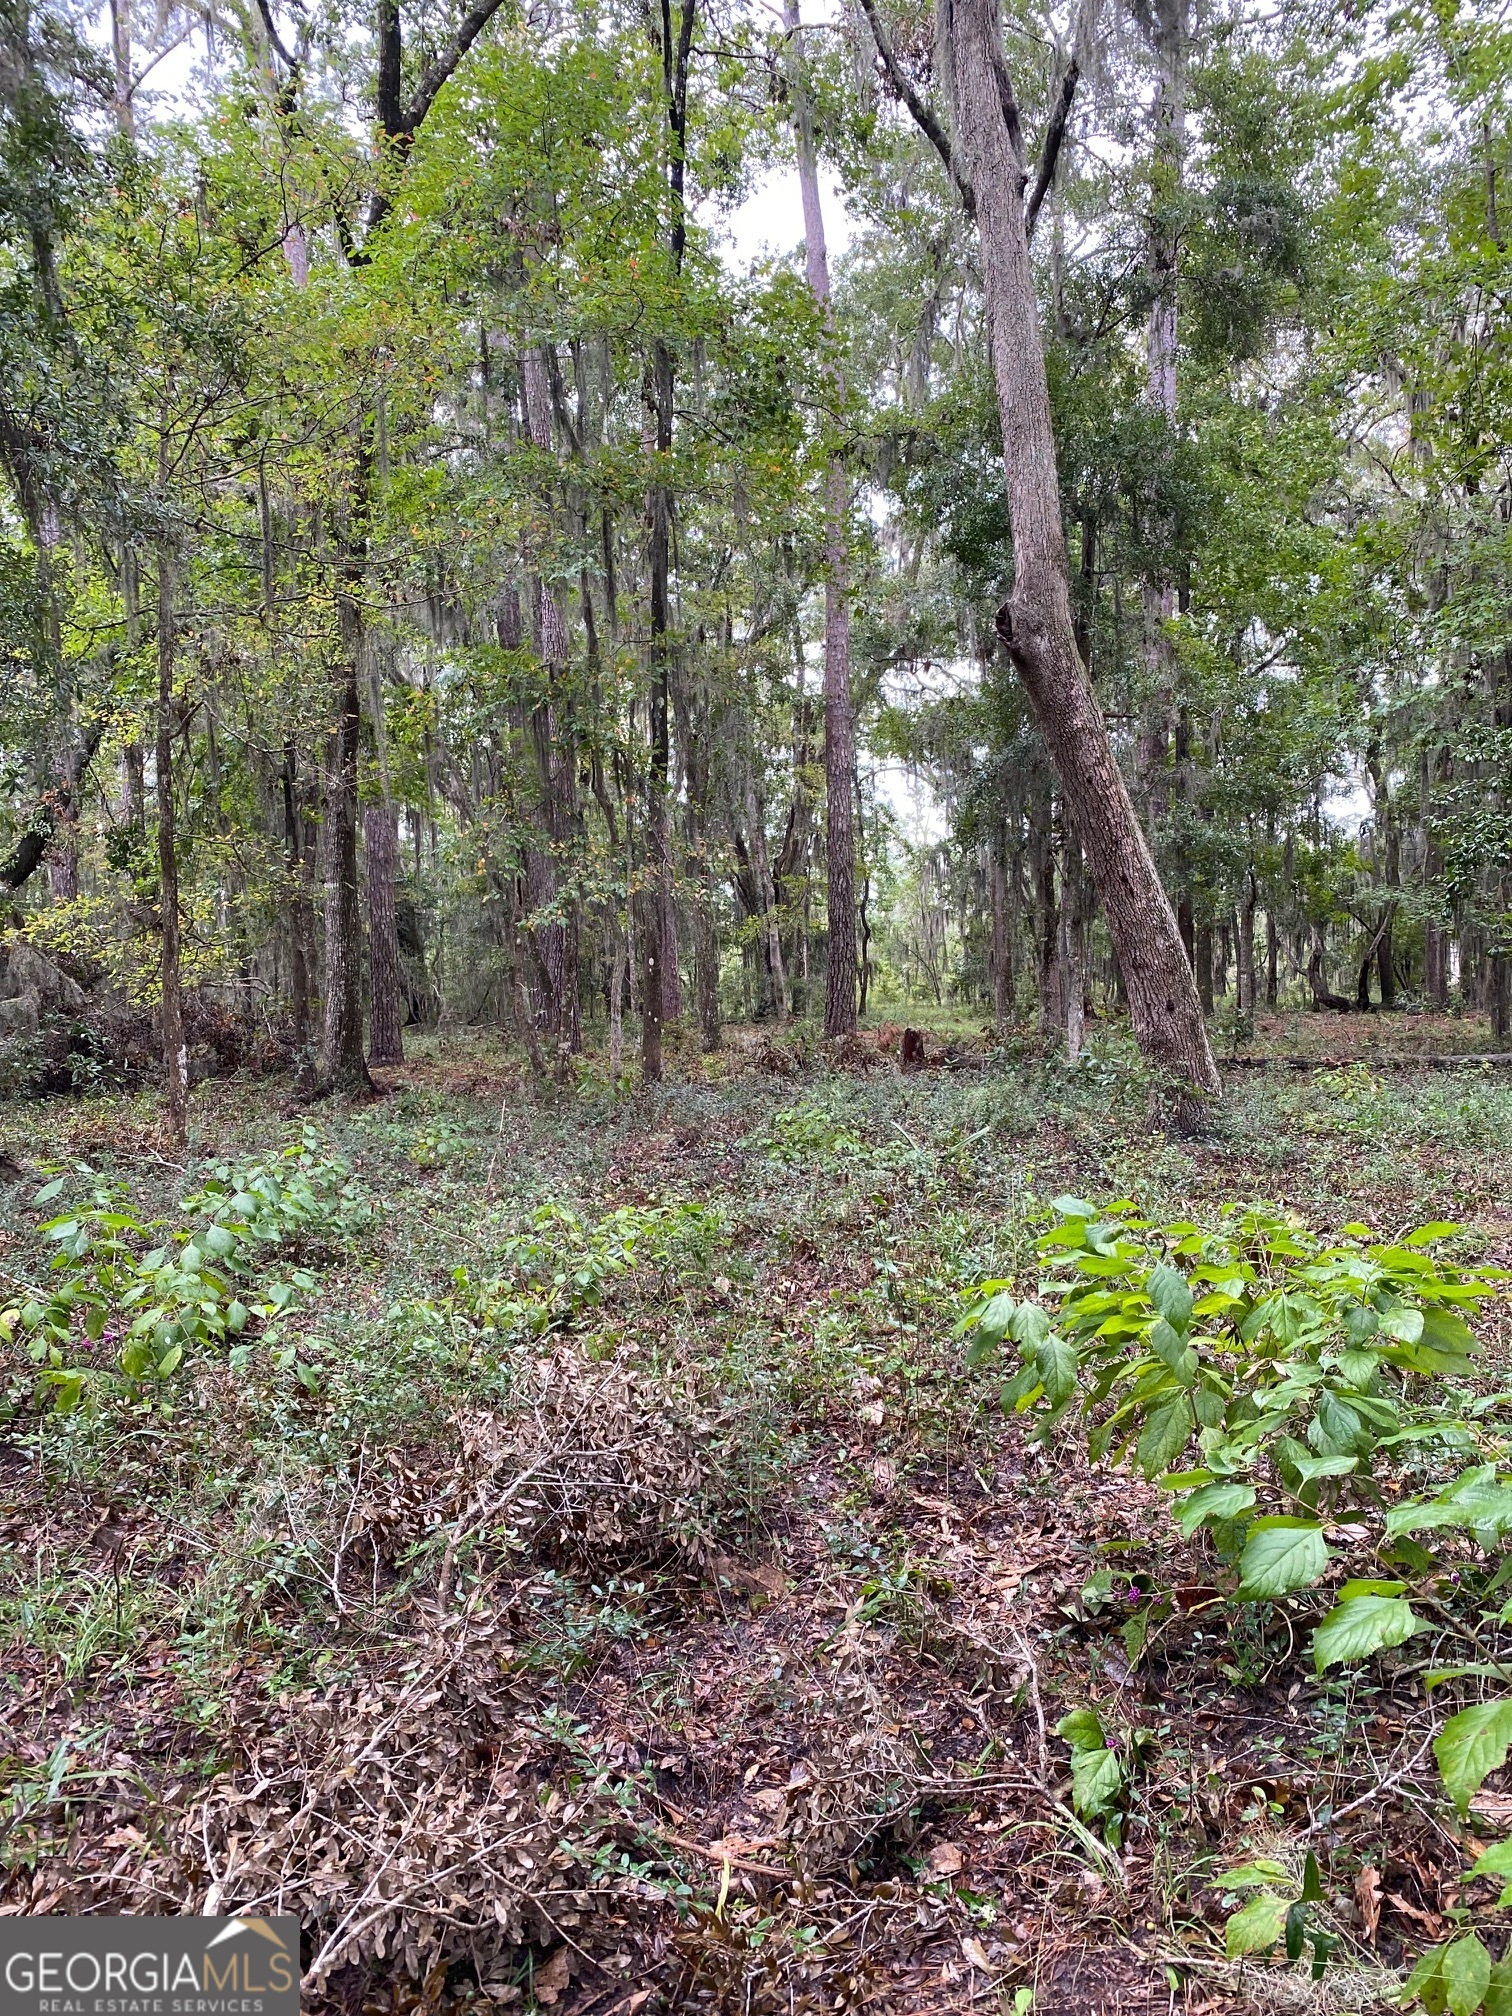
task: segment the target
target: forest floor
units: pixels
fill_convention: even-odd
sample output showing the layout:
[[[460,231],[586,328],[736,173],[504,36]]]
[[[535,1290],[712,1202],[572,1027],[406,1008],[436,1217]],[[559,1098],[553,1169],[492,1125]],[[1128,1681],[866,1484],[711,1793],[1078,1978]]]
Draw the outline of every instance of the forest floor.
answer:
[[[1334,1060],[1315,1071],[1237,1071],[1208,1136],[1178,1143],[1150,1130],[1140,1080],[1114,1048],[1073,1071],[942,1031],[929,1069],[901,1077],[885,1031],[830,1059],[812,1037],[733,1030],[723,1054],[674,1053],[664,1087],[611,1102],[599,1064],[545,1093],[487,1039],[421,1039],[372,1104],[294,1109],[280,1080],[209,1080],[194,1091],[192,1168],[168,1156],[154,1095],[38,1102],[0,1112],[0,1309],[46,1283],[53,1215],[142,1246],[111,1214],[190,1227],[208,1164],[242,1188],[261,1164],[276,1224],[235,1293],[247,1319],[133,1398],[92,1374],[136,1306],[128,1263],[101,1277],[125,1313],[75,1353],[86,1372],[71,1412],[38,1412],[25,1352],[9,1347],[0,1444],[0,1902],[7,1911],[288,1909],[304,1921],[310,2006],[345,2011],[493,2007],[644,2016],[670,2011],[1346,2012],[1382,2008],[1408,1958],[1450,1925],[1462,1852],[1434,1777],[1417,1670],[1311,1672],[1286,1611],[1216,1610],[1211,1559],[1179,1538],[1160,1490],[1087,1455],[1071,1425],[1046,1449],[1003,1420],[992,1381],[966,1374],[954,1323],[982,1278],[1035,1279],[1033,1240],[1046,1201],[1063,1191],[1208,1223],[1232,1200],[1281,1203],[1317,1229],[1459,1221],[1467,1253],[1512,1264],[1512,1070],[1384,1067],[1380,1058],[1493,1050],[1484,1026],[1408,1015],[1268,1018],[1252,1049]],[[1215,1873],[1260,1852],[1297,1868],[1313,1849],[1340,1948],[1320,1984],[1280,1957],[1226,1961]],[[1130,1766],[1121,1829],[1075,1821],[1058,1718],[1094,1703]],[[1106,1568],[1175,1599],[1133,1657]],[[1481,1795],[1487,1825],[1512,1820],[1507,1772]],[[1507,1322],[1490,1318],[1487,1364],[1505,1375]]]

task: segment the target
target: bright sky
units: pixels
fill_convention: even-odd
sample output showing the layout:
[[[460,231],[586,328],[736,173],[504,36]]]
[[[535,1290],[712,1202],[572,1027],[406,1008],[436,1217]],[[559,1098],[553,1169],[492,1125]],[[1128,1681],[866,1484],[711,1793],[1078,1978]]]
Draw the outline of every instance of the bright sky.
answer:
[[[743,268],[760,257],[782,257],[801,248],[804,237],[797,169],[770,171],[752,192],[726,219],[721,232],[731,264]],[[820,181],[827,250],[832,264],[849,248],[854,232],[837,178],[821,164]]]

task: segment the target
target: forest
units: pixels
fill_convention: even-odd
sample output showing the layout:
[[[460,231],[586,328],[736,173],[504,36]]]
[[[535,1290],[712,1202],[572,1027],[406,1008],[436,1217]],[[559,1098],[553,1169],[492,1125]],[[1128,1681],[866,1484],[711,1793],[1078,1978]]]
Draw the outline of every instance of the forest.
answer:
[[[323,2016],[993,2013],[997,2016],[1512,2016],[1512,322],[1512,18],[1490,0],[102,0],[0,0],[0,1950],[27,1921],[77,1915],[296,1923],[300,2006]]]

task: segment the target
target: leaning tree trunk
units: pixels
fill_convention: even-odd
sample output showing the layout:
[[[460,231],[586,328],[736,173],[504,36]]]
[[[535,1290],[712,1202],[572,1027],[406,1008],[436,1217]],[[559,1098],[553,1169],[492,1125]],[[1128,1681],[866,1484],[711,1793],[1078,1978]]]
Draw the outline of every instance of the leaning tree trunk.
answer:
[[[843,1037],[856,1029],[856,978],[855,851],[852,781],[854,758],[850,668],[850,612],[847,531],[849,488],[841,457],[832,453],[826,472],[825,515],[825,638],[824,683],[828,961],[824,1028],[827,1037]],[[792,78],[798,169],[805,233],[807,280],[828,324],[830,320],[830,281],[811,109],[800,67]],[[787,0],[785,19],[794,40],[794,57],[801,67],[802,51],[797,0]],[[830,391],[838,410],[844,399],[844,383],[837,368],[828,373]]]
[[[949,54],[956,137],[974,189],[988,314],[989,342],[998,396],[1015,567],[1012,594],[997,614],[997,626],[1027,692],[1098,891],[1128,993],[1134,1030],[1141,1052],[1163,1081],[1157,1090],[1177,1126],[1193,1126],[1221,1087],[1190,966],[1074,639],[1057,467],[1042,343],[1023,210],[1024,174],[1014,99],[993,0],[940,0]]]
[[[158,547],[158,690],[156,716],[156,776],[161,928],[161,1030],[167,1090],[169,1129],[174,1146],[182,1148],[187,1140],[188,1066],[182,1012],[181,931],[173,785],[175,619],[170,551],[166,539]]]

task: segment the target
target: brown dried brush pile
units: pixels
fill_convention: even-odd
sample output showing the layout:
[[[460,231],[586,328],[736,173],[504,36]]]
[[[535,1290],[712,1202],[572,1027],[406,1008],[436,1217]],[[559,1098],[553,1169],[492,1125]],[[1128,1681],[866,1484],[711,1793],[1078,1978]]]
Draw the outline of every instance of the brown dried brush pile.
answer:
[[[305,2008],[357,2008],[379,1980],[402,1975],[431,1998],[456,1967],[505,2002],[535,1946],[606,1944],[641,1887],[621,1853],[637,1840],[610,1775],[565,1749],[550,1720],[560,1698],[529,1596],[544,1563],[582,1568],[595,1579],[651,1564],[697,1572],[749,1492],[749,1427],[740,1410],[699,1391],[699,1375],[640,1367],[632,1356],[595,1363],[568,1342],[523,1367],[506,1407],[453,1414],[428,1442],[372,1463],[355,1458],[338,1491],[327,1473],[284,1485],[258,1516],[300,1549],[328,1598],[316,1623],[337,1681],[273,1696],[255,1675],[237,1679],[212,1732],[217,1770],[208,1788],[121,1751],[89,1793],[65,1780],[57,1789],[48,1855],[31,1870],[13,1868],[4,1903],[12,1909],[294,1913],[306,1930]]]

